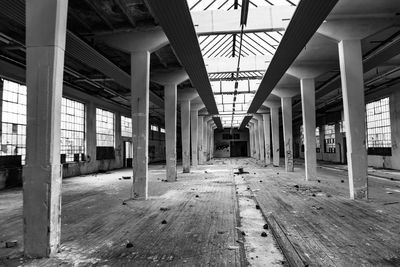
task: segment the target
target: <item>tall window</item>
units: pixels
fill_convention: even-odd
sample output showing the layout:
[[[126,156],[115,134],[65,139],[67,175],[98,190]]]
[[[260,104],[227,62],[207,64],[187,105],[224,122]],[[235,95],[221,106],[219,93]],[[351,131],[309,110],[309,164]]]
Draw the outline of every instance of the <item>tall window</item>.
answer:
[[[325,125],[324,128],[324,139],[325,153],[335,153],[336,148],[335,139],[335,125]]]
[[[315,131],[316,141],[316,152],[319,153],[320,153],[320,128],[318,127],[317,126]]]
[[[2,119],[1,146],[0,155],[21,155],[22,163],[23,165],[25,163],[26,151],[26,117],[27,109],[26,105],[27,97],[27,93],[26,86],[22,85],[6,80],[2,80],[3,84],[3,96]]]
[[[373,150],[379,154],[384,151],[391,150],[391,131],[390,120],[389,97],[370,103],[366,105],[367,123],[367,141],[369,153],[372,154]],[[380,148],[388,148],[383,150],[379,152]]]
[[[165,129],[160,127],[160,131],[161,133],[165,133]]]
[[[123,116],[121,116],[121,135],[124,137],[132,137],[132,122],[131,118]]]
[[[96,138],[97,142],[96,142],[98,147],[114,147],[114,114],[111,112],[98,108],[96,108]]]
[[[85,104],[63,97],[62,99],[61,114],[61,144],[60,151],[63,157],[65,157],[64,162],[79,161],[80,155],[81,154],[85,153]]]

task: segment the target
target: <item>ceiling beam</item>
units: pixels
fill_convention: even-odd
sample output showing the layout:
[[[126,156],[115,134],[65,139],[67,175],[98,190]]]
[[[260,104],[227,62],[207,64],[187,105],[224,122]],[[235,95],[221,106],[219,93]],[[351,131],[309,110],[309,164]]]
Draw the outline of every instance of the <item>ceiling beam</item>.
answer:
[[[89,7],[90,6],[102,21],[112,30],[116,29],[115,28],[109,20],[101,9],[96,4],[92,2],[94,0],[85,0],[85,1]]]
[[[133,29],[134,28],[136,27],[136,22],[133,15],[129,13],[129,8],[126,4],[125,0],[114,0],[117,5],[124,15],[129,22]]]

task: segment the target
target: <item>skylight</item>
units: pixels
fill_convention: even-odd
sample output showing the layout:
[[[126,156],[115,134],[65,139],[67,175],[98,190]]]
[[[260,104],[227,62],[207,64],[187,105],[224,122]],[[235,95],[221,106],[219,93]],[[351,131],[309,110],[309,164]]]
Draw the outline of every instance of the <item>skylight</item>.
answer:
[[[272,58],[284,34],[282,28],[278,30],[243,32],[242,37],[241,50],[240,47],[240,32],[202,35],[200,34],[198,38],[201,51],[204,59],[214,64],[215,59],[232,60],[232,67],[229,71],[219,70],[209,73],[209,78],[214,94],[223,127],[227,128],[231,127],[239,127],[258,88],[261,80],[267,68],[267,63],[264,69],[242,68],[235,72],[239,56],[242,60],[247,57],[257,57]],[[197,16],[200,11],[241,9],[242,0],[187,0],[190,11],[195,12]],[[300,0],[249,0],[249,9],[270,6],[296,6]],[[235,82],[237,82],[237,92],[235,95]],[[241,22],[237,20],[238,28]]]

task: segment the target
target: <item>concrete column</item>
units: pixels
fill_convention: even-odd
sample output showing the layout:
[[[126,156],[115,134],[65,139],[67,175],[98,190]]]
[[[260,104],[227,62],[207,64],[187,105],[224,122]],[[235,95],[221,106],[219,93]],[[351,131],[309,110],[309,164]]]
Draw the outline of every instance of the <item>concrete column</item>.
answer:
[[[211,150],[211,121],[209,121],[211,120],[207,121],[207,152],[206,156],[208,162],[211,158],[210,154]]]
[[[181,126],[182,148],[182,157],[183,173],[189,173],[190,171],[190,100],[185,100],[181,102]]]
[[[3,87],[4,85],[2,80],[0,80],[0,135],[1,137],[2,131],[2,124],[1,122],[3,121],[2,117],[3,103]]]
[[[86,104],[86,119],[85,117],[86,125],[86,161],[91,165],[93,169],[92,170],[94,171],[96,159],[96,149],[97,145],[96,134],[96,107],[93,102],[90,102]]]
[[[176,140],[177,110],[177,88],[176,84],[167,84],[164,86],[165,108],[165,120],[166,142],[166,175],[167,181],[176,181],[177,177],[176,164]]]
[[[199,117],[198,115],[198,156],[199,164],[204,164],[203,149],[203,133],[204,129],[203,124],[204,124],[203,119],[203,117]]]
[[[123,150],[123,144],[121,132],[121,116],[120,112],[116,112],[115,115],[115,159],[117,163],[116,164],[117,167],[122,168],[123,166],[123,154],[122,156]]]
[[[265,164],[268,165],[271,163],[271,159],[270,148],[271,147],[270,140],[271,139],[270,132],[270,127],[271,129],[270,122],[270,114],[263,114],[263,118],[264,134],[264,141],[265,149],[264,147],[265,153]]]
[[[339,122],[336,122],[335,125],[335,148],[336,162],[339,162],[340,164],[341,156],[341,141],[340,143],[341,137],[340,126]]]
[[[131,53],[131,98],[132,120],[132,134],[133,156],[133,161],[132,165],[133,169],[133,179],[132,198],[143,199],[147,199],[148,195],[148,148],[149,126],[149,86],[150,64],[150,54],[147,50],[143,52],[139,52]]]
[[[301,79],[300,83],[301,85],[302,115],[303,119],[304,141],[305,172],[306,178],[309,181],[313,180],[317,180],[317,170],[316,147],[316,138],[315,133],[316,125],[315,102],[315,84],[314,79],[309,78],[305,79]]]
[[[279,153],[279,108],[277,107],[272,107],[271,110],[271,120],[272,138],[273,158],[273,165],[275,166],[279,166],[279,162],[280,158]]]
[[[284,137],[285,157],[285,170],[288,172],[293,172],[294,170],[293,155],[293,145],[292,122],[292,101],[291,97],[284,97],[282,98],[281,99],[282,106],[283,128]]]
[[[61,108],[65,43],[68,0],[44,0],[42,1],[26,1],[26,61],[27,65],[26,80],[28,90],[27,101],[27,134],[26,143],[27,147],[26,162],[23,172],[24,176],[23,183],[23,217],[24,239],[24,252],[27,257],[45,257],[55,254],[58,250],[60,243],[61,219],[61,189],[62,179],[60,159]]]
[[[265,162],[265,153],[264,136],[264,125],[263,120],[261,115],[256,115],[256,117],[258,121],[258,125],[259,143],[259,152],[260,150],[259,159],[263,162]]]
[[[207,123],[208,117],[203,117],[203,138],[202,151],[203,163],[204,165],[207,161],[207,150],[208,146],[207,141],[208,143],[207,132]]]
[[[254,134],[255,144],[255,148],[256,154],[255,152],[255,157],[258,161],[260,158],[260,147],[259,130],[259,125],[258,120],[254,119]]]
[[[367,161],[365,116],[365,107],[362,60],[361,44],[360,40],[343,40],[339,42],[339,54],[343,100],[346,135],[348,167],[350,192],[351,199],[366,199],[368,196]]]
[[[249,133],[249,149],[250,151],[249,156],[252,157],[253,157],[253,141],[254,143],[253,136],[253,127],[251,123],[249,123],[249,129],[248,127]]]
[[[198,111],[196,108],[195,110],[191,110],[190,114],[191,120],[190,124],[191,128],[191,145],[192,161],[192,165],[193,167],[197,167],[199,162],[198,157]]]

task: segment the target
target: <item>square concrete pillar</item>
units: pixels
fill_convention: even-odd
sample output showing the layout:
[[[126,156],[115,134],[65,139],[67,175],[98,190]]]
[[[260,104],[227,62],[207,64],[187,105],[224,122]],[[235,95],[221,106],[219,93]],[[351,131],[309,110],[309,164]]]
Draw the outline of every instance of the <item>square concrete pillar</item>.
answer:
[[[284,140],[285,158],[285,170],[288,172],[293,172],[294,170],[293,153],[293,145],[292,122],[292,101],[291,97],[282,97],[281,100],[282,109],[283,127]]]
[[[305,166],[305,170],[306,180],[317,180],[317,170],[316,147],[316,138],[315,133],[316,125],[315,102],[315,84],[314,79],[310,78],[301,79],[300,83],[301,85],[302,115],[303,119],[304,139],[304,148]]]
[[[190,171],[190,100],[185,100],[181,102],[181,127],[182,149],[182,157],[183,173],[189,173]]]
[[[350,198],[355,199],[366,199],[368,195],[367,157],[366,140],[364,85],[363,77],[362,54],[360,40],[343,40],[339,42],[339,54],[342,89],[344,114],[346,133],[348,167],[350,194]]]
[[[272,138],[273,158],[273,165],[275,166],[279,166],[280,157],[279,152],[280,154],[279,141],[279,109],[278,107],[275,107],[271,108],[271,120]]]
[[[176,142],[177,134],[176,136],[177,116],[177,84],[167,84],[164,86],[165,108],[165,120],[166,142],[166,177],[168,181],[176,181],[177,177],[176,164]]]
[[[192,165],[193,167],[197,167],[198,165],[198,111],[197,109],[195,110],[191,110],[190,115],[191,123],[190,121],[191,133],[191,147],[192,161]]]
[[[64,57],[68,0],[49,0],[35,1],[26,1],[26,72],[27,94],[27,111],[26,164],[23,171],[23,218],[24,240],[24,252],[26,257],[49,257],[59,250],[61,229],[61,202],[62,170],[60,160],[61,106],[63,82]]]
[[[148,149],[149,127],[149,89],[150,67],[150,54],[148,51],[131,53],[131,98],[132,120],[132,135],[133,157],[132,165],[133,169],[133,177],[132,198],[141,199],[148,199]]]
[[[270,114],[263,114],[263,118],[264,134],[264,141],[265,149],[264,147],[265,153],[265,164],[267,165],[271,163],[271,146],[270,142],[271,137],[270,130],[271,127],[270,122]]]
[[[199,164],[204,164],[203,147],[203,133],[204,129],[203,125],[204,125],[203,117],[199,117],[198,115],[198,156]]]

